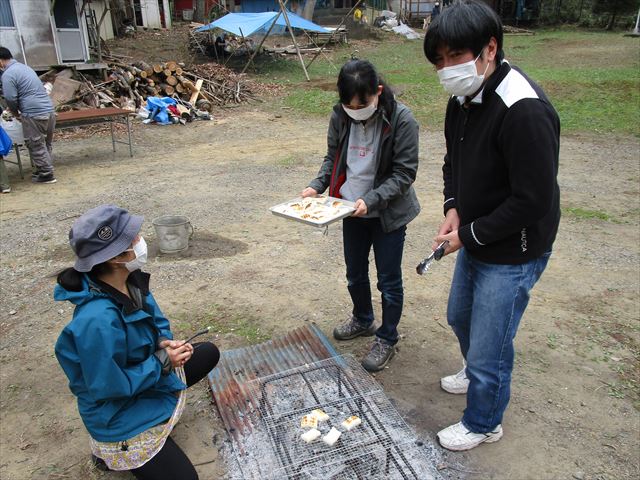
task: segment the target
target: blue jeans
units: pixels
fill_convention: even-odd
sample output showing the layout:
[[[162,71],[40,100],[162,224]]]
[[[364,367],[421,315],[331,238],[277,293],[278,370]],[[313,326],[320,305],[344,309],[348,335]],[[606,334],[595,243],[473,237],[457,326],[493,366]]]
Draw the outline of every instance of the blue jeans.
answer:
[[[510,397],[510,387],[514,358],[513,342],[518,326],[529,300],[529,293],[544,271],[551,253],[547,253],[538,258],[519,265],[489,264],[476,260],[462,248],[458,254],[448,304],[447,319],[459,341],[462,354],[467,363],[466,373],[470,383],[467,394],[467,405],[462,420],[466,428],[475,433],[486,433],[495,429],[501,422]]]
[[[398,337],[397,327],[402,313],[403,303],[403,290],[401,264],[406,230],[405,226],[386,234],[382,229],[379,218],[348,218],[343,221],[343,238],[348,288],[353,304],[353,315],[357,322],[367,327],[374,322],[374,318],[369,277],[369,255],[372,245],[373,247],[378,280],[377,287],[382,295],[382,326],[376,330],[376,336],[391,344],[397,343]]]

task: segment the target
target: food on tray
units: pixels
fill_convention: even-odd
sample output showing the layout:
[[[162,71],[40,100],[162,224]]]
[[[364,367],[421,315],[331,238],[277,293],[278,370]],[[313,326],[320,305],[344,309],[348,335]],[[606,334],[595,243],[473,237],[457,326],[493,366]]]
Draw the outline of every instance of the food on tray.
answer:
[[[315,417],[320,423],[329,419],[329,415],[324,412],[324,411],[320,409],[316,409],[311,412],[311,415]]]
[[[356,416],[352,416],[343,421],[341,425],[348,431],[349,431],[358,426],[362,423],[361,419]]]
[[[328,434],[327,434],[322,438],[323,442],[329,446],[333,446],[338,440],[341,435],[341,432],[334,427],[332,427]]]
[[[344,217],[354,210],[347,202],[335,199],[333,197],[319,196],[315,197],[298,198],[289,202],[284,203],[272,208],[273,213],[303,220],[307,222],[321,223],[328,222]]]
[[[317,438],[321,436],[321,432],[314,428],[312,428],[305,433],[301,435],[301,439],[307,443],[310,443],[317,439]]]
[[[312,413],[313,414],[305,415],[303,416],[301,422],[301,427],[304,428],[313,428],[317,427],[318,422],[318,418]]]

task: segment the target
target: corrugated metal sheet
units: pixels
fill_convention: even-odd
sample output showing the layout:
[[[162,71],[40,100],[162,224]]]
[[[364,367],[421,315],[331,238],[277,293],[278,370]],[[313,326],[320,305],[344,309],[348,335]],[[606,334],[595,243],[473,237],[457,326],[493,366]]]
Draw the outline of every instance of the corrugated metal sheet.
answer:
[[[249,409],[252,396],[248,390],[247,383],[258,378],[298,367],[339,355],[321,331],[314,325],[305,325],[285,335],[260,344],[233,350],[223,351],[220,362],[208,377],[214,400],[227,430],[238,444],[242,446],[242,432],[252,428],[249,418],[245,413]]]

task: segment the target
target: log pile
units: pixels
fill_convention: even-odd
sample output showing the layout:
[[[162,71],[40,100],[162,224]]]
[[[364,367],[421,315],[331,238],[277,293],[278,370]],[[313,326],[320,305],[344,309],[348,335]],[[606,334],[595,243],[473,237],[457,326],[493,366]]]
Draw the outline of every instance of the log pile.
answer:
[[[200,110],[211,112],[215,106],[219,107],[246,102],[257,99],[250,82],[244,81],[230,70],[216,64],[195,66],[189,71],[182,62],[171,61],[150,64],[142,61],[127,64],[117,60],[108,64],[106,81],[84,75],[76,71],[73,83],[69,81],[69,69],[57,73],[47,72],[47,79],[53,80],[53,90],[56,95],[56,109],[60,111],[64,110],[113,106],[135,110],[139,109],[149,96],[174,98],[181,103],[187,103]]]

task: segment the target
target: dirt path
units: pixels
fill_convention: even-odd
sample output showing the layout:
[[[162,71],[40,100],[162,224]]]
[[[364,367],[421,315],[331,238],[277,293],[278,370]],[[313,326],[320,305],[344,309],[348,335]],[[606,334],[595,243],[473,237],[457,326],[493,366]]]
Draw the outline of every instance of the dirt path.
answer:
[[[11,169],[13,193],[0,197],[1,308],[0,313],[0,477],[4,480],[43,479],[130,478],[125,474],[102,474],[89,467],[87,436],[52,350],[57,335],[71,317],[71,307],[52,301],[53,279],[48,276],[71,263],[66,234],[75,216],[98,203],[113,202],[147,217],[142,231],[155,249],[151,218],[173,212],[189,216],[197,230],[190,253],[179,258],[152,257],[148,267],[155,295],[177,332],[184,335],[211,323],[218,329],[214,339],[223,349],[261,340],[305,322],[315,322],[329,335],[335,322],[347,316],[349,305],[341,253],[341,228],[335,225],[324,238],[320,231],[271,216],[267,208],[296,194],[316,172],[325,147],[326,119],[302,117],[263,105],[229,111],[216,121],[180,127],[135,126],[135,157],[130,159],[122,146],[113,158],[108,135],[56,143],[58,184],[46,186],[21,181]],[[501,443],[446,457],[449,475],[475,478],[614,479],[639,477],[638,365],[639,168],[637,138],[563,137],[560,178],[564,215],[552,262],[535,290],[518,336],[512,400],[504,422],[505,436]],[[460,369],[456,340],[446,325],[445,305],[454,258],[445,259],[422,278],[413,273],[440,221],[440,163],[445,146],[440,133],[423,131],[419,177],[416,187],[424,212],[409,227],[405,256],[406,308],[400,327],[403,337],[396,360],[377,377],[410,423],[425,437],[459,419],[465,400],[440,391],[439,378]],[[204,385],[190,391],[188,408],[174,435],[196,464],[202,480],[221,478],[226,470],[218,452],[226,438]],[[367,342],[358,340],[338,345],[339,352],[361,355]]]

